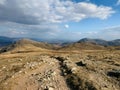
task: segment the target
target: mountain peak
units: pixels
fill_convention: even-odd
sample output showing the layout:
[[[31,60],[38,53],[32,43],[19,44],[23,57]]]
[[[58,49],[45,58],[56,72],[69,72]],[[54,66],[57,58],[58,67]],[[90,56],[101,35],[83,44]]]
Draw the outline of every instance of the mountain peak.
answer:
[[[86,38],[84,38],[80,40],[79,39],[78,43],[87,42],[94,42],[94,39]]]
[[[17,52],[25,52],[28,51],[26,52],[31,51],[37,51],[51,49],[54,47],[50,44],[45,43],[41,42],[34,41],[29,39],[21,39],[8,46],[2,48],[0,52],[2,53],[3,52],[10,52],[8,51]]]

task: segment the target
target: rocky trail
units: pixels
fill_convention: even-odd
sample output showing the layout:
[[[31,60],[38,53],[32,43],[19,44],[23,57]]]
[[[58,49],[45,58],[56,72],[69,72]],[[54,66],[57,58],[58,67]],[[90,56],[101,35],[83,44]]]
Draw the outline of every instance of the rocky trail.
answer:
[[[1,73],[0,72],[1,77],[0,79],[2,83],[0,89],[1,90],[69,90],[68,86],[66,84],[65,80],[61,74],[60,68],[59,61],[55,60],[57,59],[51,58],[48,56],[38,56],[40,57],[36,57],[39,59],[28,61],[30,62],[25,62],[21,61],[25,59],[21,59],[20,58],[19,63],[15,64],[17,63],[12,63],[12,65],[9,65],[13,68],[8,68],[4,66],[3,69],[3,71],[7,71],[6,70],[9,72],[9,76],[8,77],[8,73],[4,72],[4,75]],[[12,71],[14,70],[14,72],[10,72]],[[2,81],[3,76],[4,78]],[[7,76],[4,76],[5,74]],[[20,63],[22,62],[23,62],[24,63]]]
[[[70,54],[62,55],[34,55],[28,56],[28,55],[21,57],[15,57],[0,59],[1,63],[0,64],[0,90],[120,90],[120,67],[119,54],[117,53],[113,55],[114,56],[108,54],[107,53],[105,57],[100,56],[101,54],[95,56],[91,54],[92,55],[84,54],[74,54],[68,55]]]
[[[119,68],[114,66],[112,67],[106,65],[109,65],[99,61],[99,65],[97,62],[90,60],[83,60],[83,59],[78,62],[72,62],[71,58],[61,57],[59,57],[58,60],[60,60],[62,63],[61,62],[62,66],[63,67],[61,67],[67,83],[71,89],[72,90],[119,90],[120,88],[120,71],[119,73],[120,67]],[[108,74],[111,69],[111,73],[113,70],[112,76],[108,75]],[[117,70],[119,71],[114,71],[114,70],[118,69]],[[104,69],[108,68],[107,69],[107,70]],[[102,67],[103,66],[105,67]]]

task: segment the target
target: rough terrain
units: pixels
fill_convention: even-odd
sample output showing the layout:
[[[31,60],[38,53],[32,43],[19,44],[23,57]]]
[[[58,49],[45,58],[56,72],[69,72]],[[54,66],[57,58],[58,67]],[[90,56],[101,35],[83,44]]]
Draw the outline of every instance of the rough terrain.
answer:
[[[44,53],[40,52],[33,52],[10,54],[6,53],[0,54],[0,90],[120,90],[120,51],[118,50],[114,51],[98,50],[85,50],[81,52],[62,52],[58,51],[54,52],[48,52]]]

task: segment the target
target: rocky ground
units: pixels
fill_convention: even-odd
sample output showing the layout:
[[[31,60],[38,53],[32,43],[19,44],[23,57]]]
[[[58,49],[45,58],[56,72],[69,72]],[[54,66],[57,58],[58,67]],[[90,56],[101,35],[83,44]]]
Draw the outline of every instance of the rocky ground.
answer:
[[[12,54],[9,55],[3,54],[0,55],[0,90],[120,90],[120,51],[82,51],[84,52],[76,53],[69,53],[46,54],[39,54],[39,52],[36,53],[38,54],[32,53],[27,54],[25,53],[16,55]]]

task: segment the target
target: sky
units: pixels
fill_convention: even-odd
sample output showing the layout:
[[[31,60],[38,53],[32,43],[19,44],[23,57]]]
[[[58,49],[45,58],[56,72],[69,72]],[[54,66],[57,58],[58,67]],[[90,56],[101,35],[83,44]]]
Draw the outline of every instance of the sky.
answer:
[[[0,0],[0,36],[15,37],[40,38],[39,39],[53,40],[55,39],[64,40],[78,40],[82,38],[98,38],[108,40],[120,39],[120,0]]]

